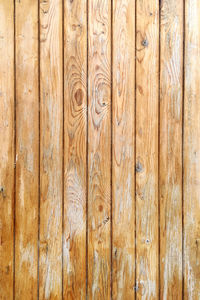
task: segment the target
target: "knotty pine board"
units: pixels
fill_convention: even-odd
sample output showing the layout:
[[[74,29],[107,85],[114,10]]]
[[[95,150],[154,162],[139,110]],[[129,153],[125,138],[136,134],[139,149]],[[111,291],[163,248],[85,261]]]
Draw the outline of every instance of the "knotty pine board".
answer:
[[[199,123],[200,119],[199,90],[199,57],[200,35],[199,17],[200,5],[198,0],[175,1],[169,0],[35,0],[0,0],[0,215],[0,299],[57,299],[123,299],[200,299],[200,281],[199,262],[200,258],[199,195]]]

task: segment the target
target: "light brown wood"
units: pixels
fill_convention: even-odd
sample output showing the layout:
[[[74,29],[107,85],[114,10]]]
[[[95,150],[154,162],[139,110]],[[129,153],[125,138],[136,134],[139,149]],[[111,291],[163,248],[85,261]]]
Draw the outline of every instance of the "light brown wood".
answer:
[[[26,299],[28,295],[32,295],[33,299],[37,299],[37,279],[38,249],[38,198],[39,144],[39,106],[38,83],[38,3],[30,0],[20,2],[16,1],[15,11],[16,45],[16,215],[15,246],[15,299]]]
[[[104,299],[110,299],[111,254],[111,242],[110,238],[111,234],[110,230],[111,228],[110,224],[111,217],[110,213],[111,197],[111,190],[110,186],[111,180],[111,38],[111,2],[104,0],[89,0],[89,18],[88,20],[89,24],[88,37],[89,41],[88,66],[88,108],[89,112],[88,119],[88,184],[89,188],[88,193],[88,298],[97,300]]]
[[[183,96],[182,92],[183,76],[183,1],[163,0],[161,5],[160,66],[160,172],[160,260],[160,283],[161,299],[182,299],[182,112]]]
[[[0,0],[0,231],[0,300],[27,300],[27,298],[42,300],[79,299],[112,300],[157,299],[200,299],[200,184],[199,180],[200,168],[200,70],[199,56],[200,52],[200,4],[198,0],[111,0]]]
[[[135,157],[134,146],[134,138],[135,130],[134,126],[135,118],[135,34],[135,6],[134,1],[128,0],[117,0],[113,2],[113,88],[113,144],[112,162],[113,161],[112,177],[113,213],[113,227],[112,225],[113,245],[113,299],[134,299],[135,295],[135,225],[135,166],[134,161]]]
[[[13,254],[14,256],[13,246],[14,204],[14,126],[14,8],[13,1],[9,0],[0,2],[0,139],[1,143],[0,150],[0,296],[2,300],[13,299]]]
[[[64,280],[64,299],[85,299],[86,295],[86,164],[87,158],[86,153],[87,131],[87,38],[87,4],[86,0],[80,0],[78,1],[65,1],[64,4],[64,37],[65,41],[64,46],[64,68],[65,72],[64,76],[65,96],[64,100],[65,124],[64,130],[65,136],[65,155],[64,153],[65,160],[64,169],[65,167],[64,202],[64,223],[63,256],[64,264],[63,268]]]
[[[199,83],[200,77],[200,63],[199,59],[200,47],[200,2],[196,0],[185,0],[185,72],[184,113],[184,299],[200,299],[200,183],[199,179],[200,169],[200,102],[200,87]]]
[[[136,28],[137,35],[136,39],[136,257],[137,261],[136,268],[137,294],[137,299],[157,299],[159,291],[158,280],[158,246],[159,242],[158,237],[158,88],[159,78],[158,74],[159,66],[159,2],[154,0],[138,0],[136,10],[137,17]]]
[[[63,174],[62,160],[63,152],[63,111],[62,50],[62,0],[42,0],[40,3],[40,102],[40,174],[40,228],[39,281],[39,299],[61,299],[62,295],[62,208]]]

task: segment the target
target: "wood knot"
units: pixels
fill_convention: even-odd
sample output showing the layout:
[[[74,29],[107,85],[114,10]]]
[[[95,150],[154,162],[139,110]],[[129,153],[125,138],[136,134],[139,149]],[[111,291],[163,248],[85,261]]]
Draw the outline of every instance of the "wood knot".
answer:
[[[143,168],[141,163],[139,162],[137,162],[136,167],[136,172],[142,172]]]
[[[77,105],[80,106],[82,104],[84,95],[82,90],[80,89],[78,89],[75,93],[75,95],[74,95]]]
[[[101,205],[99,205],[99,211],[102,212],[103,210],[103,206]]]
[[[4,199],[6,197],[5,190],[3,186],[0,186],[0,192],[2,195]]]
[[[148,41],[149,40],[145,39],[142,41],[142,45],[145,47],[149,46],[148,45]]]

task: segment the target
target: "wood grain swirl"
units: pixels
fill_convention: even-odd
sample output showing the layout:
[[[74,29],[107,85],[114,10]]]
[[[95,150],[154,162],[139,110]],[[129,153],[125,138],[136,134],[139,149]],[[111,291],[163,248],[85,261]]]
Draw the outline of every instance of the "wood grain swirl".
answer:
[[[158,77],[159,64],[159,1],[151,0],[138,0],[136,10],[137,17],[136,28],[137,37],[136,38],[136,261],[137,299],[157,299],[159,290],[158,281],[158,247],[159,243],[158,236],[158,90],[159,76]]]
[[[161,8],[161,25],[160,80],[160,262],[161,270],[161,277],[160,281],[161,287],[161,299],[182,299],[182,104],[182,100],[183,48],[183,37],[182,33],[183,27],[183,1],[176,2],[163,0]]]
[[[134,126],[135,120],[135,66],[135,8],[134,1],[124,0],[116,0],[113,6],[113,100],[113,122],[112,126],[113,130],[113,165],[112,174],[113,216],[113,224],[112,228],[113,236],[113,292],[113,299],[135,299],[135,230],[135,175],[134,160],[135,156],[134,149],[134,138],[135,130]]]
[[[40,102],[40,190],[40,225],[39,288],[39,299],[61,299],[62,293],[62,180],[62,161],[63,118],[62,63],[62,0],[42,0],[40,3]]]
[[[65,170],[64,193],[64,246],[63,251],[64,267],[63,271],[64,275],[64,299],[85,299],[86,287],[86,158],[86,136],[87,114],[87,31],[86,0],[81,1],[65,1],[64,14],[65,25],[64,37],[65,41],[64,46],[64,79],[65,88],[64,93],[65,131],[65,162],[64,166]]]
[[[88,193],[88,297],[91,299],[110,299],[110,283],[111,267],[110,263],[111,253],[110,230],[110,210],[111,198],[110,182],[111,176],[110,172],[111,164],[111,116],[110,112],[111,102],[111,42],[110,37],[111,31],[111,4],[109,1],[101,0],[90,1],[89,2],[89,17],[88,21],[89,25],[88,37],[89,41],[88,90],[88,108],[89,112],[88,129],[88,184],[89,188]]]

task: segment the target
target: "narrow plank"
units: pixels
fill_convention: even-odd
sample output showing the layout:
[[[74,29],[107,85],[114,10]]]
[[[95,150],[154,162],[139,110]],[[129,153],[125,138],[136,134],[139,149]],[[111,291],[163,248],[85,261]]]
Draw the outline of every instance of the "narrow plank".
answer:
[[[62,166],[63,146],[62,142],[63,138],[63,117],[62,64],[62,0],[42,0],[40,3],[40,111],[40,192],[40,227],[39,280],[39,299],[61,299],[62,295],[62,188]]]
[[[14,8],[13,1],[9,0],[7,1],[1,1],[0,6],[0,87],[0,139],[2,144],[0,148],[0,290],[2,300],[13,299],[13,231],[14,209],[13,211],[14,203]]]
[[[64,242],[63,246],[64,262],[63,272],[64,278],[64,299],[86,299],[86,159],[87,161],[86,152],[87,100],[87,0],[81,0],[79,1],[65,1],[64,12],[64,73],[64,91],[65,95],[64,108],[65,116],[64,121],[65,143],[64,147],[65,151],[64,155],[65,159],[64,166],[65,171],[64,198]]]
[[[134,136],[135,130],[134,126],[135,120],[135,61],[135,5],[134,1],[128,0],[117,0],[113,2],[113,107],[113,151],[112,155],[113,167],[112,176],[113,214],[113,254],[113,299],[135,299],[135,234],[135,172],[134,161],[135,157],[134,148]]]
[[[199,59],[200,47],[200,21],[199,17],[200,13],[200,2],[197,0],[186,0],[185,5],[185,69],[184,118],[184,299],[200,299],[200,213],[200,183],[199,179],[200,169],[200,104],[199,100],[200,94],[200,63]]]
[[[163,0],[161,3],[161,15],[160,74],[160,172],[160,264],[160,283],[161,299],[182,299],[182,98],[182,94],[183,48],[183,1]]]
[[[137,291],[137,299],[158,299],[158,293],[159,289],[158,284],[158,85],[159,79],[158,75],[159,63],[159,1],[151,0],[138,0],[136,10],[137,17],[136,28],[137,33],[136,42],[136,136],[136,258],[137,262],[136,271],[136,276],[138,288]]]
[[[110,290],[111,260],[110,221],[111,187],[110,189],[111,171],[111,110],[111,38],[111,2],[104,0],[89,0],[88,7],[89,15],[88,24],[89,22],[88,37],[89,40],[88,85],[89,120],[88,125],[88,184],[89,188],[88,195],[88,298],[97,300],[100,299],[110,299]]]
[[[37,2],[28,0],[24,1],[16,1],[15,7],[16,49],[16,221],[15,244],[15,299],[27,299],[27,295],[32,295],[33,299],[37,299],[37,274],[38,252],[38,199],[39,143],[39,123],[38,112],[39,106],[38,83],[38,6]]]

